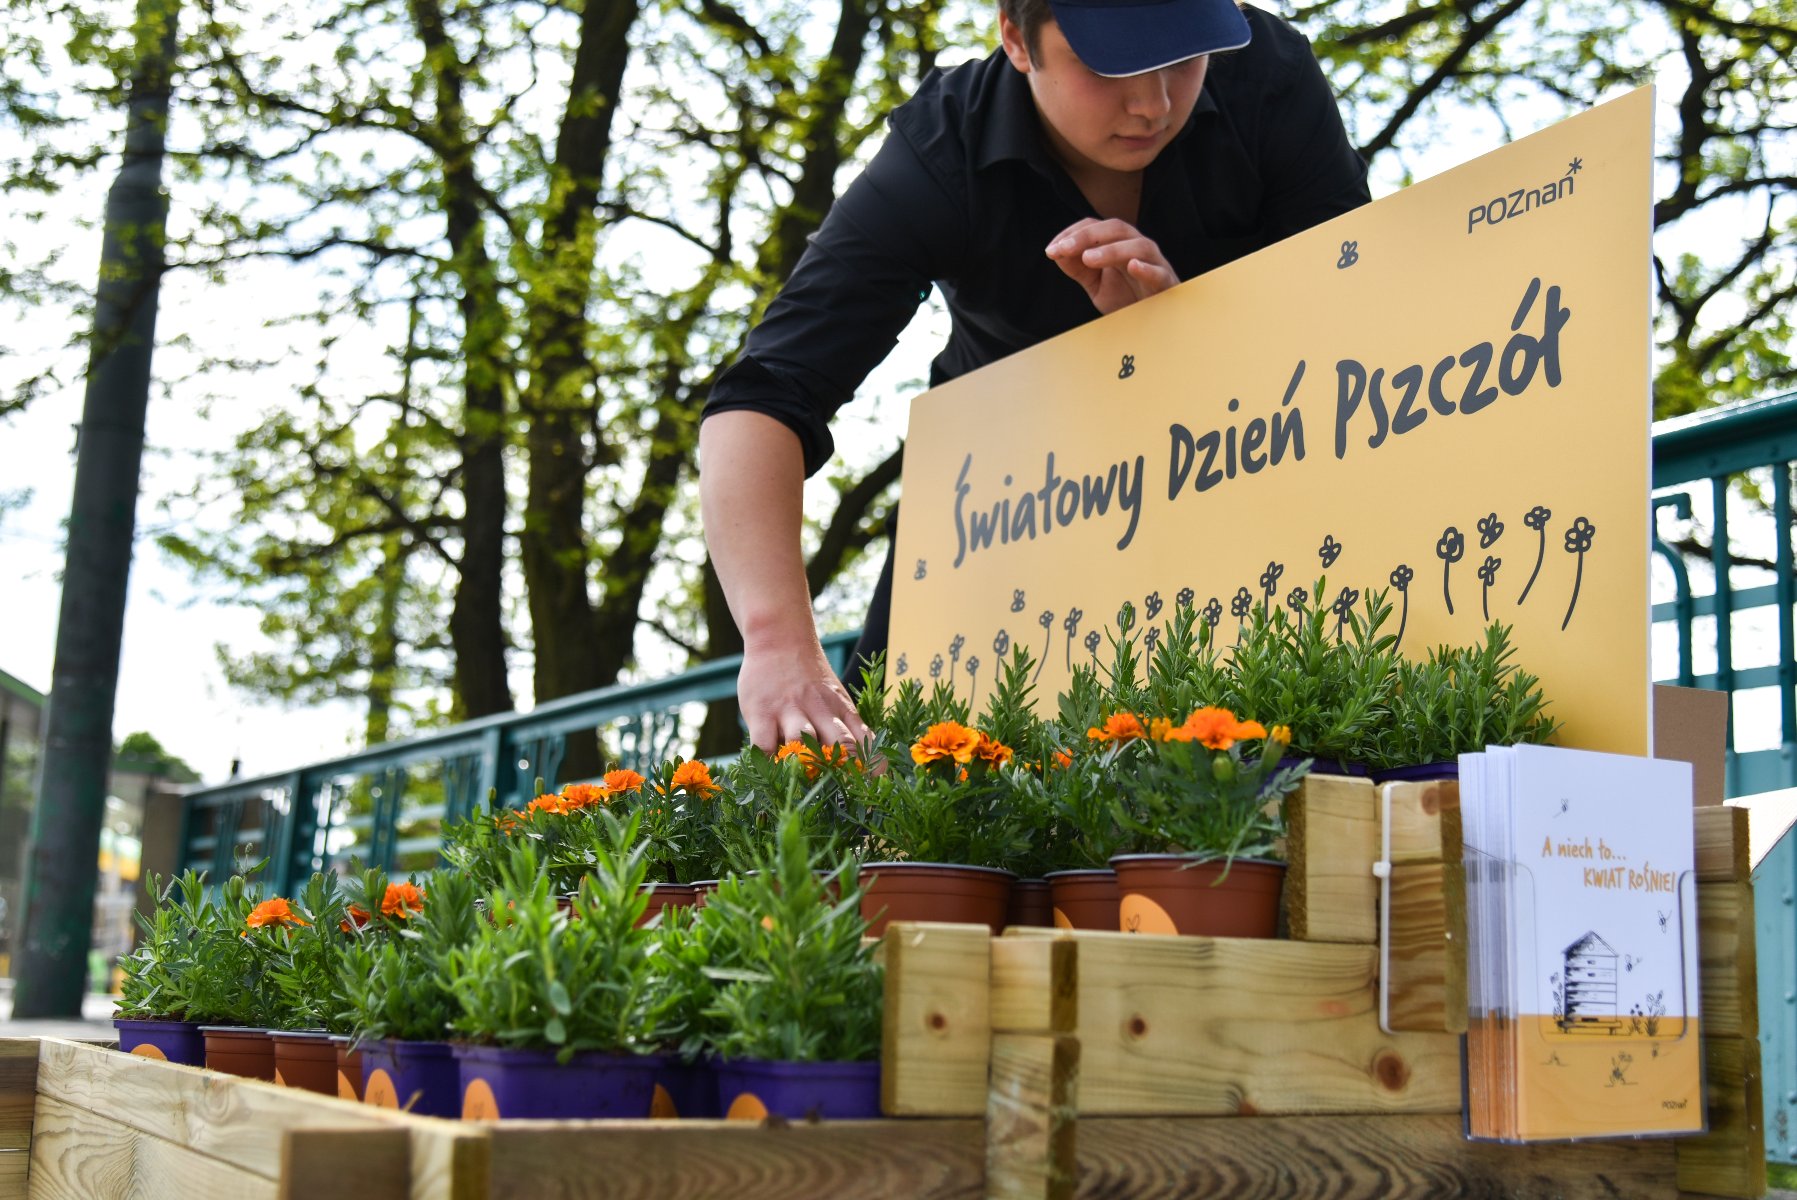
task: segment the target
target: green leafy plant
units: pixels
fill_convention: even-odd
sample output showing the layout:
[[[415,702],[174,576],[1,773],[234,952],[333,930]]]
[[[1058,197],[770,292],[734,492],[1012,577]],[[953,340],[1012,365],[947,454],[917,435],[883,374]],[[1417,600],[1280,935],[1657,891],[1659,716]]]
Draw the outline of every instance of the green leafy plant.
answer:
[[[851,855],[832,861],[829,850],[810,847],[802,817],[788,812],[778,817],[776,837],[756,858],[754,874],[724,880],[697,917],[696,931],[712,959],[706,973],[717,983],[716,995],[705,1015],[714,1022],[705,1039],[724,1057],[787,1061],[863,1061],[878,1056],[881,1040],[882,975],[870,945],[865,945],[857,864]]]
[[[135,915],[142,936],[135,951],[119,960],[122,974],[121,995],[115,1015],[130,1019],[187,1021],[195,969],[207,929],[215,919],[205,892],[205,875],[189,870],[178,878],[164,881],[153,875],[148,883],[157,900],[151,916]]]
[[[338,1023],[334,989],[338,962],[350,936],[342,927],[349,923],[342,891],[336,874],[316,871],[307,882],[298,901],[290,905],[291,918],[275,919],[249,928],[246,940],[262,960],[265,986],[261,1020],[273,1029],[288,1030],[330,1028]]]
[[[869,760],[883,764],[883,769],[869,770],[854,762],[827,764],[822,771],[835,782],[845,823],[857,832],[861,850],[874,859],[1008,868],[1028,851],[1027,816],[1010,805],[1013,792],[1001,776],[1012,769],[1015,751],[978,730],[949,719],[930,726],[910,745],[895,744],[887,731],[876,731],[868,749]]]
[[[248,919],[261,899],[247,877],[262,866],[258,864],[244,873],[226,878],[208,901],[203,876],[184,876],[177,889],[184,917],[193,930],[192,951],[187,973],[187,1021],[204,1024],[250,1024],[264,1019],[263,1014],[272,1007],[268,996],[267,961],[250,942]]]
[[[647,904],[639,889],[647,876],[637,823],[600,808],[595,817],[594,861],[568,906],[560,905],[540,845],[531,838],[516,838],[499,862],[500,883],[487,897],[491,921],[481,923],[472,942],[449,949],[439,978],[460,1006],[453,1028],[471,1041],[512,1047],[553,1048],[563,1063],[582,1050],[630,1053],[652,1050],[660,1036],[658,1005],[667,999],[656,983],[653,952],[655,929],[635,927]]]
[[[349,939],[337,965],[337,992],[341,1005],[335,1021],[358,1042],[373,1040],[439,1041],[445,1039],[461,1009],[447,984],[450,952],[474,942],[485,922],[475,903],[479,892],[473,879],[457,869],[432,871],[422,887],[423,905],[400,925],[388,926],[390,937],[368,932],[384,928],[371,919],[358,935]]]
[[[1549,742],[1561,725],[1547,714],[1547,703],[1538,678],[1517,665],[1508,626],[1493,622],[1480,645],[1467,647],[1437,646],[1423,662],[1400,662],[1387,718],[1378,729],[1366,762],[1376,768],[1451,761],[1461,753],[1481,751],[1485,746]]]
[[[728,873],[752,870],[761,849],[772,841],[781,813],[796,813],[807,840],[820,843],[840,834],[848,820],[838,771],[821,764],[840,755],[826,750],[813,739],[779,759],[749,745],[729,768],[727,787],[708,806],[716,858],[704,878],[719,878]]]
[[[718,877],[724,857],[718,817],[719,807],[729,803],[723,786],[711,778],[709,768],[701,761],[676,758],[658,765],[645,785],[633,793],[627,808],[640,820],[650,877],[654,882],[686,883]]]

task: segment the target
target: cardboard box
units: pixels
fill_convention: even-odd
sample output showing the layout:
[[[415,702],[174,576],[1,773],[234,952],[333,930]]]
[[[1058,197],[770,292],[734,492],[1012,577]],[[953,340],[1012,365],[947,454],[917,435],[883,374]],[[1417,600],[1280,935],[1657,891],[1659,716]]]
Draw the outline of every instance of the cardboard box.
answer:
[[[1653,757],[1687,762],[1693,766],[1694,803],[1698,806],[1719,805],[1724,801],[1729,694],[1720,691],[1653,685]]]

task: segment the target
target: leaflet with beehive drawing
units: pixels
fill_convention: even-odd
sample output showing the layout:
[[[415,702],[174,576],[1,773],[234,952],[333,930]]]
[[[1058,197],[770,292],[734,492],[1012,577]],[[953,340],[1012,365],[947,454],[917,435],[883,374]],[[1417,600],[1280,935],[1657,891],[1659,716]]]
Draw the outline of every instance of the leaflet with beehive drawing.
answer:
[[[1461,771],[1481,778],[1464,817],[1469,860],[1469,923],[1477,922],[1479,998],[1468,1054],[1469,1087],[1489,1102],[1468,1106],[1469,1135],[1519,1141],[1700,1132],[1704,1130],[1691,771],[1686,763],[1547,747],[1520,745],[1462,757]]]

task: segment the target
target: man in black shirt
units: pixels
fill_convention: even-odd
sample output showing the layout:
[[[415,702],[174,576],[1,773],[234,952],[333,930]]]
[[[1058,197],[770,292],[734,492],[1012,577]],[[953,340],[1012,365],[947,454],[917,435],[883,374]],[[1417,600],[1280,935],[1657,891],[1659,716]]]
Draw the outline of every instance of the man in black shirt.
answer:
[[[802,482],[834,452],[827,422],[889,351],[933,283],[941,288],[953,320],[949,342],[931,365],[932,387],[1288,237],[1368,201],[1365,166],[1347,141],[1334,100],[1305,39],[1276,17],[1223,0],[1000,0],[1001,49],[986,59],[928,76],[912,99],[894,112],[883,147],[832,209],[785,287],[711,394],[701,432],[701,489],[707,544],[746,646],[738,691],[752,742],[766,748],[810,732],[829,743],[866,735],[818,643],[800,551]],[[858,652],[884,647],[892,573],[889,555]]]

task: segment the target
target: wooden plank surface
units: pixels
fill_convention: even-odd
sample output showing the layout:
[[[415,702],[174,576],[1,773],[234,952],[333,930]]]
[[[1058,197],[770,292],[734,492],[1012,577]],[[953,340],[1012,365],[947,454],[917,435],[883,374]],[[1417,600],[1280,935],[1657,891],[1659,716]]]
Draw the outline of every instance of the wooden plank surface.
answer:
[[[408,1135],[402,1127],[390,1126],[332,1130],[308,1129],[286,1131],[282,1146],[282,1166],[278,1183],[278,1200],[317,1200],[334,1196],[348,1187],[355,1200],[407,1200],[410,1188]]]
[[[1410,1112],[1458,1112],[1460,1103],[1458,1038],[1444,1033],[1383,1034],[1377,1022],[1376,947],[1265,940],[1157,937],[1081,932],[1067,935],[1079,943],[1080,1112],[1089,1115],[1193,1115]]]
[[[1758,1198],[1766,1193],[1767,1172],[1760,1048],[1757,1039],[1706,1037],[1704,1044],[1706,1098],[1709,1132],[1697,1137],[1677,1140],[1677,1174],[1679,1186],[1686,1191],[1712,1196]]]
[[[1368,780],[1337,776],[1308,776],[1288,802],[1288,867],[1284,899],[1286,921],[1292,940],[1373,944],[1377,939],[1378,882],[1370,871],[1381,846],[1375,787]]]
[[[1460,862],[1462,854],[1462,832],[1457,779],[1413,782],[1400,782],[1378,785],[1390,794],[1391,832],[1391,860],[1395,863],[1418,862]]]
[[[272,1180],[120,1123],[40,1094],[31,1157],[29,1200],[276,1200],[276,1189]]]
[[[36,1039],[0,1039],[0,1153],[26,1150],[30,1146],[36,1088],[38,1048]]]
[[[1069,1034],[995,1033],[992,1040],[991,1075],[986,1127],[985,1186],[986,1200],[1072,1200],[1076,1184],[1077,1100],[1080,1043]]]
[[[1751,849],[1749,833],[1749,810],[1731,806],[1707,806],[1694,809],[1694,826],[1696,869],[1701,882],[1736,882],[1751,879]]]
[[[1083,1200],[1432,1200],[1446,1197],[1521,1200],[1675,1200],[1674,1145],[1669,1141],[1611,1142],[1518,1146],[1470,1143],[1463,1140],[1458,1116],[1348,1116],[1241,1120],[1221,1118],[1088,1119],[1080,1123],[1080,1196]]]
[[[1697,884],[1700,979],[1700,1009],[1705,1036],[1757,1038],[1759,1032],[1757,962],[1753,887],[1749,881]]]
[[[887,1116],[984,1116],[987,1096],[987,1062],[991,1027],[990,1006],[991,935],[987,926],[893,922],[884,936],[885,961],[882,1054],[882,1108]]]
[[[891,1197],[909,1200],[975,1200],[983,1196],[984,1122],[980,1120],[897,1120],[806,1123],[687,1121],[504,1122],[490,1130],[489,1200],[853,1200]]]
[[[1405,1031],[1464,1033],[1468,1028],[1465,872],[1459,859],[1448,862],[1416,862],[1392,866],[1389,968],[1389,1022],[1392,1028]]]
[[[993,1031],[1070,1033],[1077,1027],[1078,1005],[1077,943],[1073,939],[1013,936],[991,940],[991,988],[990,1021]]]

